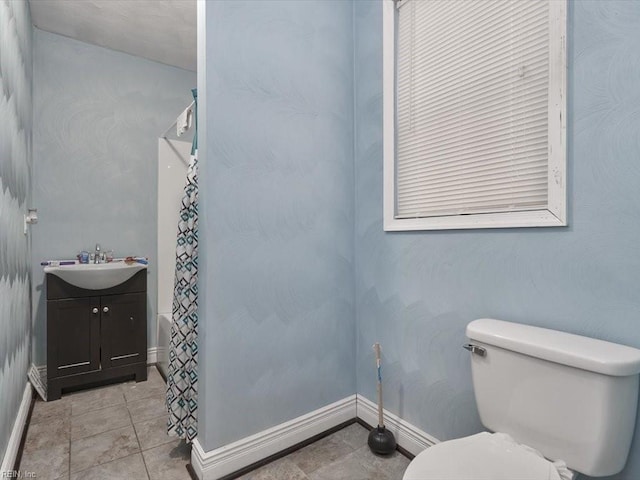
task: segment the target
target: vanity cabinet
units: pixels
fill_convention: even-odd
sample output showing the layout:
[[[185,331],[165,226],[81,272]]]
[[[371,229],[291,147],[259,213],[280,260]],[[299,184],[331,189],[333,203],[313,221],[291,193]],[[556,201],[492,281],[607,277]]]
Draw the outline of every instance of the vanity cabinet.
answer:
[[[94,384],[111,380],[135,377],[135,381],[145,381],[147,376],[146,362],[147,346],[146,270],[142,270],[120,285],[105,290],[89,290],[76,287],[52,274],[46,274],[47,305],[47,400],[60,399],[62,389]]]

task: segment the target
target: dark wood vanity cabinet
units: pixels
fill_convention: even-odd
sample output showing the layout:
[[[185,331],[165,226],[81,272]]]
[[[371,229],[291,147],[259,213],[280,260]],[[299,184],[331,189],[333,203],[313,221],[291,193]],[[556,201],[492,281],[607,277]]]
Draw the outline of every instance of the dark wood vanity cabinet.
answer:
[[[94,384],[120,378],[135,377],[136,381],[146,381],[147,341],[146,270],[142,270],[120,285],[105,290],[88,290],[76,287],[51,274],[46,274],[47,302],[47,400],[60,399],[62,389]]]
[[[100,330],[101,344],[101,361],[103,368],[109,368],[138,363],[142,360],[146,363],[147,342],[146,333],[147,329],[146,318],[146,294],[140,293],[114,295],[107,297],[102,297],[101,306],[101,326]]]
[[[100,297],[81,298],[50,300],[47,304],[47,368],[48,378],[54,378],[98,370],[100,366],[100,315],[92,310],[97,310],[100,304]]]

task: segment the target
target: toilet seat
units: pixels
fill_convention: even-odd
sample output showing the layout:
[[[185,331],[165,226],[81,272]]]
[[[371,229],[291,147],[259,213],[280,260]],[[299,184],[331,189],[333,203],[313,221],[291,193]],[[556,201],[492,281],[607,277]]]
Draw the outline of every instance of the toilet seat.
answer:
[[[564,466],[564,462],[552,463],[532,448],[519,444],[506,434],[484,432],[474,435],[441,443],[426,449],[414,458],[403,476],[403,480],[563,480],[573,478],[573,473]]]

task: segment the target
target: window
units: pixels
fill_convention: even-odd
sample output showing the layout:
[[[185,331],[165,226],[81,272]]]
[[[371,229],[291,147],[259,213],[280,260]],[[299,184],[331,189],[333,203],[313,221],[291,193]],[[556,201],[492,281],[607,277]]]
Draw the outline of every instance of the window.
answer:
[[[384,230],[414,230],[554,226],[566,226],[566,0],[383,0],[384,130]]]

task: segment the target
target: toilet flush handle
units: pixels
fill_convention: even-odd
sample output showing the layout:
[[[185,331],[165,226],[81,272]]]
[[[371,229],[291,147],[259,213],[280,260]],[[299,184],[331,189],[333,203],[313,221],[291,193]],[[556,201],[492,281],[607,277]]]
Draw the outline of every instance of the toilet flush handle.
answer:
[[[463,347],[472,353],[476,354],[482,357],[486,356],[486,349],[477,345],[471,344],[467,344],[463,345]]]

